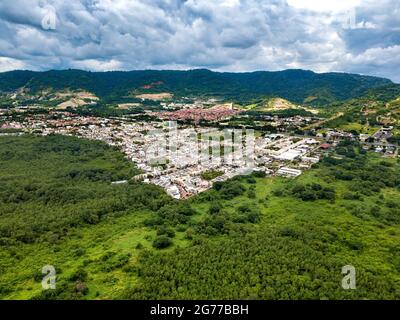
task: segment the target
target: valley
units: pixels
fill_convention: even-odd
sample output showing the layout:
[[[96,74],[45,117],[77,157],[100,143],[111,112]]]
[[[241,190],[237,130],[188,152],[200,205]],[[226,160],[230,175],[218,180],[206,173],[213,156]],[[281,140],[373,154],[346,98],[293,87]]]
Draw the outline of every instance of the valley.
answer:
[[[400,198],[399,153],[400,125],[398,115],[400,88],[384,79],[351,75],[321,74],[290,70],[274,76],[285,76],[285,83],[268,93],[266,82],[271,73],[227,74],[203,70],[180,72],[85,73],[72,70],[42,73],[18,72],[1,74],[0,145],[0,298],[5,299],[189,299],[400,299],[400,293]],[[357,270],[357,290],[343,290],[341,267],[352,264]],[[41,269],[47,265],[54,266],[57,276],[56,290],[43,290]],[[313,83],[322,77],[336,86],[330,97]],[[300,73],[307,78],[302,86],[310,86],[309,90],[300,90],[292,83]],[[352,93],[342,90],[347,80],[353,84]],[[113,77],[112,86],[103,86],[103,77]],[[87,75],[83,84],[78,76]],[[252,87],[244,83],[252,79]]]

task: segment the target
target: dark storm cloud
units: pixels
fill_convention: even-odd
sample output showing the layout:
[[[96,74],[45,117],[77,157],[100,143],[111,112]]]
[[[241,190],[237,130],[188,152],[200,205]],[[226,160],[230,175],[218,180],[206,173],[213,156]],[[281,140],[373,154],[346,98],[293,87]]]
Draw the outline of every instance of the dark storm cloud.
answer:
[[[350,28],[342,23],[347,19],[345,11],[339,11],[332,1],[319,2],[318,9],[314,0],[298,0],[295,5],[289,0],[120,0],[72,0],[68,1],[22,0],[0,1],[0,71],[23,68],[39,70],[55,68],[79,68],[91,70],[123,70],[149,68],[175,68],[179,69],[203,67],[224,71],[273,70],[292,68],[312,69],[318,72],[331,71],[342,71],[381,75],[400,81],[400,76],[395,72],[400,66],[399,6],[396,0],[370,1],[361,1],[356,8],[356,22]],[[56,15],[56,30],[46,30],[42,29],[42,20],[53,11]]]

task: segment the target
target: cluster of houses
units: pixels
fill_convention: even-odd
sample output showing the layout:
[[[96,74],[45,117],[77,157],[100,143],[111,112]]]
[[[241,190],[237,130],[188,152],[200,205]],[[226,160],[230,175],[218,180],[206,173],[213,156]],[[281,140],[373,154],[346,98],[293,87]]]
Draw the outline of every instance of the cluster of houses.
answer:
[[[388,157],[395,157],[398,152],[398,147],[388,141],[393,135],[394,126],[389,126],[387,127],[382,127],[373,134],[356,134],[334,129],[329,130],[324,134],[321,133],[316,135],[319,138],[323,138],[330,142],[332,146],[336,146],[339,142],[344,140],[359,141],[365,150],[374,151]]]
[[[301,138],[279,134],[270,134],[262,138],[257,145],[256,149],[257,151],[259,165],[264,164],[268,170],[275,169],[277,175],[289,177],[296,177],[302,174],[302,170],[309,169],[314,164],[319,162],[323,153],[322,142],[320,139],[312,138]]]
[[[313,124],[321,121],[321,118],[314,116],[306,116],[298,115],[294,116],[272,115],[265,114],[267,115],[258,114],[256,119],[252,119],[251,122],[252,126],[261,127],[266,126],[274,128],[278,132],[286,132],[290,131],[303,130]],[[240,114],[235,117],[235,121],[246,123],[249,118],[252,117],[248,114]],[[228,126],[230,125],[229,121],[224,123],[219,124]]]
[[[174,122],[148,122],[81,116],[63,111],[52,111],[45,114],[32,114],[25,116],[19,121],[9,121],[2,124],[1,128],[17,128],[24,132],[45,135],[53,134],[71,135],[96,140],[100,140],[110,145],[118,147],[143,173],[131,178],[161,186],[173,197],[179,199],[186,198],[211,188],[214,182],[226,180],[238,175],[248,174],[253,171],[262,171],[267,174],[288,177],[296,177],[320,161],[326,151],[344,139],[358,139],[353,134],[331,129],[326,134],[313,137],[302,137],[285,134],[268,134],[255,138],[252,131],[244,132],[240,129],[221,129],[178,125]],[[383,144],[386,152],[390,152],[391,145],[387,143],[393,128],[388,127],[381,129],[373,135],[364,140],[365,146],[377,149]],[[221,173],[210,181],[202,177],[207,170]],[[125,183],[128,181],[116,181],[115,184]]]
[[[151,114],[163,120],[179,120],[186,121],[188,120],[197,123],[203,120],[206,121],[215,121],[220,120],[227,119],[241,112],[241,110],[234,109],[232,104],[226,105],[219,105],[209,108],[200,108],[180,109],[175,111],[159,112],[155,112]]]
[[[297,138],[280,135],[271,135],[263,137],[255,138],[249,134],[246,139],[241,138],[241,130],[233,130],[227,134],[226,130],[222,130],[211,128],[196,128],[192,126],[177,126],[175,122],[132,122],[124,120],[80,116],[66,112],[53,111],[48,114],[33,114],[25,117],[17,124],[24,132],[45,135],[53,134],[71,135],[96,140],[100,140],[110,145],[120,148],[127,158],[135,162],[142,173],[132,178],[161,186],[172,196],[178,199],[191,196],[210,188],[214,182],[227,180],[235,176],[249,173],[255,170],[261,170],[269,174],[278,174],[291,177],[301,174],[301,170],[309,168],[311,164],[320,160],[314,153],[319,143],[316,139],[304,139],[297,141]],[[202,174],[211,170],[222,172],[219,176],[210,181],[203,179]],[[234,137],[229,142],[226,136]],[[126,183],[126,181],[117,181],[114,183]],[[14,123],[8,123],[7,126],[14,126]],[[240,133],[239,139],[235,138]],[[250,137],[254,140],[249,142]]]
[[[217,104],[217,100],[213,98],[211,98],[207,100],[198,99],[192,100],[192,99],[188,97],[184,97],[176,101],[170,102],[161,102],[160,105],[164,109],[170,110],[189,109],[202,109],[211,107]]]

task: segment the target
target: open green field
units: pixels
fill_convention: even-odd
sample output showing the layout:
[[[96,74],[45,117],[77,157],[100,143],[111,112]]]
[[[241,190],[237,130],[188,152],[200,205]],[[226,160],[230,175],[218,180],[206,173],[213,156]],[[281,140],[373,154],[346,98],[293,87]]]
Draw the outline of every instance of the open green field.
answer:
[[[372,127],[360,124],[361,123],[349,123],[340,126],[340,129],[344,130],[348,132],[356,132],[361,134],[365,134],[372,135],[378,131],[380,127]]]
[[[400,299],[400,163],[395,160],[384,160],[373,154],[361,154],[358,145],[340,146],[348,151],[344,160],[327,159],[297,179],[255,176],[241,177],[222,183],[192,199],[180,202],[172,200],[158,187],[143,184],[111,185],[111,181],[130,177],[137,171],[119,152],[100,143],[66,137],[0,137],[0,298],[5,299]],[[45,265],[54,265],[57,271],[57,290],[42,291],[41,282],[43,276],[40,269]],[[342,277],[341,268],[352,264],[357,270],[357,290],[344,290],[341,285]]]

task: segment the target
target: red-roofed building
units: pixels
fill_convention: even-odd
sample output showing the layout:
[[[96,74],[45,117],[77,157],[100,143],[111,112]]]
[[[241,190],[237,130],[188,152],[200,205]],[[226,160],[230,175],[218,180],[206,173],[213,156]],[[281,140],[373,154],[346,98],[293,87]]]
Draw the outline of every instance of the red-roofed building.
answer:
[[[331,145],[327,143],[324,143],[320,145],[320,148],[326,150],[330,149]]]

